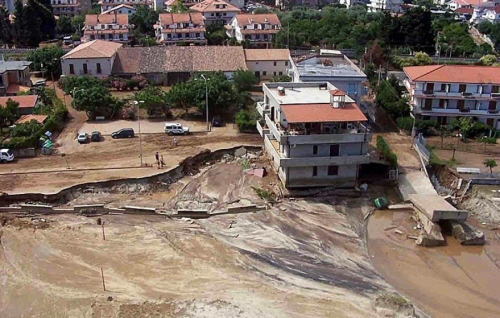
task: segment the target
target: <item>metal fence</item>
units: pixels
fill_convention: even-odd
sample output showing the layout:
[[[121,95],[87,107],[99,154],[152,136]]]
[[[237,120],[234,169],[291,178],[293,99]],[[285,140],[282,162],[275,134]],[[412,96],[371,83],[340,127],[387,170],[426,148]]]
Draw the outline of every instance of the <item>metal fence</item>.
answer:
[[[437,140],[431,140],[427,141],[427,146],[437,149],[448,150],[452,151],[453,150],[472,153],[487,155],[496,156],[500,156],[500,145],[496,144],[481,143],[476,141],[462,142],[464,141],[455,141],[451,142],[448,140],[444,140],[444,142]]]
[[[430,159],[430,152],[427,148],[427,141],[420,132],[415,139],[414,144],[416,149],[422,156],[428,163]]]

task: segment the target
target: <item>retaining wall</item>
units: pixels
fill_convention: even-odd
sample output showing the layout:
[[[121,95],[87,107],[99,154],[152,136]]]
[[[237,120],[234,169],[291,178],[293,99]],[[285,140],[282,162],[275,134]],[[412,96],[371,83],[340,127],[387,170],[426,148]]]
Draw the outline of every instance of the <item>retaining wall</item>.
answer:
[[[234,147],[213,151],[205,150],[194,156],[186,158],[177,166],[167,171],[153,176],[136,178],[126,178],[115,180],[83,183],[63,189],[57,193],[52,194],[36,193],[27,193],[10,195],[6,193],[0,193],[0,206],[5,206],[14,203],[32,201],[47,203],[58,203],[63,204],[70,200],[72,192],[77,191],[81,191],[87,188],[93,188],[98,187],[105,188],[120,185],[143,183],[151,184],[164,182],[165,180],[174,178],[182,174],[189,174],[193,168],[209,160],[220,160],[224,154],[232,154],[237,149],[244,147],[250,151],[259,151],[263,148],[259,146],[252,146],[240,145]]]
[[[24,149],[13,149],[11,150],[16,158],[26,158],[35,157],[36,155],[36,153],[35,148],[26,148]]]

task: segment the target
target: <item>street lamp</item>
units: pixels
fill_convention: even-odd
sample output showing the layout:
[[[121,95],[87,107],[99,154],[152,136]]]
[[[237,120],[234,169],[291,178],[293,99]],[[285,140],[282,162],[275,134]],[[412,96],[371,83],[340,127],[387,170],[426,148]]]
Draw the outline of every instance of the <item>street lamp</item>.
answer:
[[[140,155],[141,167],[143,166],[143,159],[142,142],[141,130],[140,113],[139,103],[144,103],[144,101],[140,101],[134,100],[133,103],[136,106],[137,110],[138,118],[139,136]]]
[[[415,125],[416,119],[412,112],[410,112],[410,117],[414,118],[413,119],[413,123],[411,132],[412,140],[411,149],[413,149],[413,147],[415,136]]]
[[[209,111],[208,106],[209,108],[208,101],[208,82],[206,81],[210,80],[210,78],[206,78],[203,74],[201,74],[201,78],[205,81],[206,91],[206,116],[207,132],[210,131],[209,118]]]

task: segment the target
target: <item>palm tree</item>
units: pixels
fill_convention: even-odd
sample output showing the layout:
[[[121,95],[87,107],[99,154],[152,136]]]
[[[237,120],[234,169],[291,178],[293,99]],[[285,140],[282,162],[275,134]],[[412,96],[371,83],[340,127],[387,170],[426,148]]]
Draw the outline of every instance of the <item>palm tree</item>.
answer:
[[[490,169],[490,175],[492,178],[492,169],[498,166],[497,165],[497,164],[495,160],[493,159],[487,159],[483,162],[486,167]]]

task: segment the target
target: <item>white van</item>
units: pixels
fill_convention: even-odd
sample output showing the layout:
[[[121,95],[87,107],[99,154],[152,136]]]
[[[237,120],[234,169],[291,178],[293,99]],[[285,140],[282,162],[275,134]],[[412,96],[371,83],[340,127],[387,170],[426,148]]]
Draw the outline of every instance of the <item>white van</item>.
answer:
[[[13,153],[8,149],[0,149],[0,161],[1,163],[8,162],[12,162],[14,159],[15,158]]]
[[[189,129],[188,127],[184,127],[179,123],[166,123],[165,126],[165,133],[167,133],[169,135],[185,135],[189,133]]]

